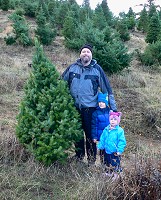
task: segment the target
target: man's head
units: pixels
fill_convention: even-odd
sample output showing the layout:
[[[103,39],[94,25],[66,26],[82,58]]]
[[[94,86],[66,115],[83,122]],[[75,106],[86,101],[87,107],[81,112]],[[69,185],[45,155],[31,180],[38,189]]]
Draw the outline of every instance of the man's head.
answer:
[[[81,61],[84,66],[88,66],[90,63],[92,59],[92,46],[90,44],[86,44],[82,46],[80,50],[80,57]]]

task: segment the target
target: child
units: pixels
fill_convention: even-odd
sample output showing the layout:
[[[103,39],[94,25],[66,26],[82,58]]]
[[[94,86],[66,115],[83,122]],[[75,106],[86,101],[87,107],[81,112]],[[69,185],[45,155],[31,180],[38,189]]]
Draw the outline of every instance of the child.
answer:
[[[121,114],[121,112],[110,112],[109,115],[110,124],[106,127],[101,135],[100,140],[98,144],[98,149],[103,150],[101,149],[105,149],[104,159],[104,163],[108,168],[108,170],[106,174],[110,176],[113,175],[113,179],[116,179],[118,175],[117,172],[121,172],[122,170],[120,166],[121,155],[124,151],[124,149],[126,146],[126,140],[124,134],[124,130],[119,126]]]
[[[109,112],[110,110],[108,106],[108,96],[107,94],[99,93],[98,96],[98,106],[92,115],[92,139],[94,143],[98,143],[96,142],[100,140],[100,137],[105,127],[109,125]],[[103,165],[104,150],[100,150],[100,160]]]

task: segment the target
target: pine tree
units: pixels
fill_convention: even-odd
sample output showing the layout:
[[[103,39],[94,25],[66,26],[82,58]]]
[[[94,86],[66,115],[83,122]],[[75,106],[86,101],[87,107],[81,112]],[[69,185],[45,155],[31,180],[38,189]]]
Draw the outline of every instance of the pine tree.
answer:
[[[68,157],[70,150],[74,149],[73,143],[81,138],[83,134],[82,132],[79,114],[74,105],[74,102],[71,96],[66,82],[59,78],[59,74],[56,69],[54,65],[47,59],[43,51],[42,47],[37,40],[35,42],[36,50],[35,54],[33,58],[32,71],[28,80],[25,86],[25,92],[23,100],[21,102],[19,112],[17,119],[16,134],[20,142],[31,152],[32,152],[36,159],[40,161],[46,165],[49,165],[58,160],[63,161]]]
[[[103,30],[108,24],[104,15],[104,13],[102,7],[98,4],[96,8],[95,9],[93,20],[94,23],[94,27],[99,28],[97,29]]]
[[[78,19],[74,18],[74,12],[70,11],[69,11],[65,19],[62,32],[64,37],[65,37],[66,40],[71,39],[75,36],[75,32],[77,25],[77,20]]]
[[[12,27],[13,25],[13,31],[15,35],[15,41],[24,46],[27,46],[32,45],[33,42],[30,36],[29,31],[29,27],[27,22],[24,16],[22,14],[22,16],[18,14],[15,12],[13,12],[9,17],[13,22]],[[6,40],[7,42],[7,37]]]
[[[144,32],[147,32],[148,26],[148,14],[146,10],[145,5],[142,11],[141,11],[139,20],[138,21],[137,29]]]
[[[155,14],[151,17],[149,24],[147,33],[146,37],[146,41],[147,43],[151,43],[156,42],[160,33],[161,29],[159,18],[158,14],[157,13],[153,13]]]
[[[126,18],[127,24],[128,29],[133,30],[135,28],[136,22],[135,18],[135,14],[132,9],[131,7],[130,7],[128,12],[126,16],[127,20]]]
[[[149,22],[151,18],[156,12],[156,8],[154,4],[151,4],[149,10],[148,14]]]
[[[8,11],[10,4],[10,0],[1,0],[0,3],[0,8],[4,11]]]
[[[42,44],[47,45],[51,44],[54,39],[56,36],[56,30],[52,28],[50,23],[48,22],[47,21],[45,14],[43,11],[43,8],[40,8],[39,12],[36,18],[37,25],[37,29],[35,31],[36,35],[39,39]]]
[[[88,18],[92,19],[93,15],[93,13],[90,6],[89,0],[84,0],[80,11],[80,22],[83,23],[85,22],[87,18]]]
[[[117,27],[116,28],[120,35],[120,37],[122,41],[126,41],[130,40],[130,35],[128,31],[127,23],[125,19],[123,19],[117,22]]]
[[[101,6],[103,10],[104,14],[104,15],[109,26],[112,26],[113,24],[113,15],[108,6],[107,1],[108,0],[102,0]]]

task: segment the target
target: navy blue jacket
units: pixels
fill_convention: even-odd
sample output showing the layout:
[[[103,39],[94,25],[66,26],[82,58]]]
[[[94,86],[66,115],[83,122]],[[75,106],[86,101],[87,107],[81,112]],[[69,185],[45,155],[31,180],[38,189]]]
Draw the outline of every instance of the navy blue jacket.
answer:
[[[104,108],[102,109],[99,107],[97,107],[96,112],[95,110],[92,116],[92,139],[95,139],[99,141],[100,139],[100,137],[105,127],[107,127],[109,124],[109,111],[110,111],[109,107]]]

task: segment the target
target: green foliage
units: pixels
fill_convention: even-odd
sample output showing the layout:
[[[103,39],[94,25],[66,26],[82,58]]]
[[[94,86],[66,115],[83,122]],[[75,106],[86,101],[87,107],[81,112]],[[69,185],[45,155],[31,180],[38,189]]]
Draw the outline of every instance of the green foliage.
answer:
[[[66,82],[58,77],[59,75],[55,67],[46,57],[43,51],[42,46],[36,41],[36,52],[33,59],[33,69],[27,82],[25,88],[25,94],[23,99],[20,105],[20,110],[17,119],[18,121],[16,129],[16,134],[19,140],[29,151],[33,153],[36,159],[40,161],[46,165],[49,165],[58,160],[64,162],[69,153],[69,151],[73,149],[73,143],[81,138],[83,134],[82,132],[79,114],[74,105],[74,102],[71,96]]]
[[[79,50],[81,45],[82,46],[85,43],[90,43],[97,46],[98,45],[99,47],[101,43],[102,46],[102,41],[104,40],[104,36],[103,32],[98,29],[94,28],[93,23],[94,22],[90,19],[88,17],[84,23],[85,24],[78,24],[78,26],[76,30],[75,29],[75,34],[71,35],[74,36],[70,39],[68,39],[65,41],[65,45],[69,48],[77,50]]]
[[[36,35],[39,39],[39,40],[42,44],[47,45],[51,44],[54,39],[56,36],[56,30],[55,30],[52,28],[50,23],[48,22],[47,21],[46,16],[45,18],[45,13],[44,13],[42,8],[41,8],[38,15],[37,16],[36,20],[37,24],[38,25],[36,30],[35,31]]]
[[[77,25],[77,20],[78,19],[74,18],[74,13],[73,11],[69,11],[64,21],[63,30],[62,29],[63,36],[67,39],[72,39],[73,37],[74,34],[75,36],[75,31],[77,27],[78,23]]]
[[[10,18],[13,22],[13,28],[15,36],[16,42],[19,42],[17,43],[24,45],[22,46],[27,46],[32,45],[32,40],[30,36],[29,35],[29,28],[27,23],[24,17],[24,16],[19,15],[15,12],[9,16],[9,20]]]
[[[25,15],[31,17],[35,17],[36,15],[36,11],[38,4],[37,2],[33,2],[32,0],[27,0],[29,1],[25,1],[23,4],[23,8],[25,12]]]
[[[149,24],[148,19],[148,14],[146,10],[145,5],[142,11],[141,10],[139,21],[138,19],[137,29],[144,32],[147,32],[148,26],[148,22]]]
[[[133,30],[135,28],[136,22],[136,21],[134,16],[130,16],[132,17],[128,17],[127,20],[127,25],[128,29]]]
[[[5,41],[7,45],[11,45],[15,43],[16,43],[16,39],[15,36],[11,35],[9,35],[3,39],[5,40]]]
[[[122,41],[120,40],[120,36],[117,32],[113,30],[108,26],[103,30],[102,31],[96,28],[94,28],[93,22],[92,20],[88,18],[84,23],[85,24],[79,24],[77,29],[75,35],[71,35],[73,36],[73,38],[65,40],[65,43],[67,47],[72,49],[79,50],[81,46],[85,43],[89,43],[93,45],[94,47],[93,56],[107,73],[115,73],[122,70],[127,67],[129,66],[130,59],[130,55],[128,55],[127,50],[124,45]]]
[[[151,43],[156,42],[160,33],[161,29],[159,18],[157,13],[155,13],[151,18],[149,24],[147,33],[145,41],[148,43]]]
[[[108,0],[102,0],[101,6],[105,17],[106,19],[106,21],[110,27],[111,26],[113,25],[113,15],[108,6],[107,1]]]
[[[127,21],[124,19],[120,20],[118,20],[117,25],[117,27],[116,28],[120,35],[121,40],[125,42],[126,41],[130,40],[130,36],[127,25]]]
[[[98,6],[96,7],[93,19],[94,27],[95,27],[101,30],[105,28],[108,24],[105,17],[102,7],[100,5],[96,5]]]
[[[161,65],[161,41],[158,41],[154,43],[148,45],[145,50],[144,53],[141,54],[141,52],[139,56],[141,61],[144,65],[150,66],[155,65]]]
[[[105,45],[101,48],[96,47],[94,53],[95,51],[94,55],[97,59],[98,62],[107,73],[110,74],[116,73],[122,71],[123,69],[128,67],[131,59],[131,56],[127,53],[127,49],[124,45],[123,42],[115,40],[113,44],[109,42],[110,43],[103,44]]]
[[[10,0],[1,0],[0,3],[0,8],[4,11],[8,11],[8,10],[10,6]]]
[[[10,0],[10,9],[14,9],[13,10],[19,7],[20,5],[20,1],[22,0]]]

